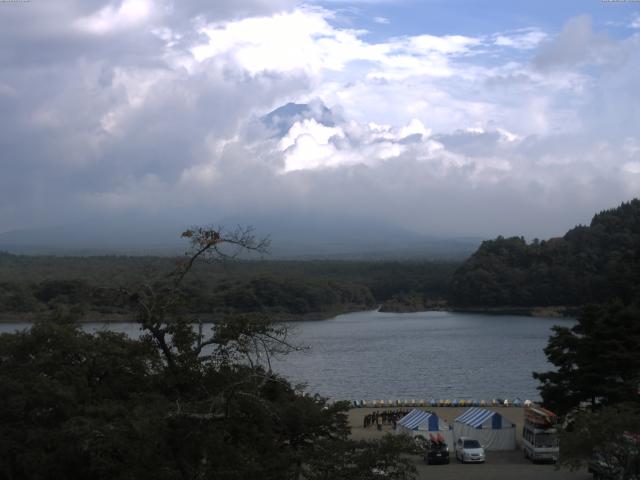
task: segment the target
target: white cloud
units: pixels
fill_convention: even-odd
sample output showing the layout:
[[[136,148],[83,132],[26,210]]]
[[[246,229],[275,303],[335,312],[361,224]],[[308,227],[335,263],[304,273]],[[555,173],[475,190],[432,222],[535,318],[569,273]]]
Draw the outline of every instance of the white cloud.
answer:
[[[455,54],[466,53],[470,51],[471,47],[477,46],[481,44],[481,39],[458,35],[452,35],[438,36],[424,34],[416,36],[408,37],[406,44],[409,51],[418,54],[426,52],[435,52],[443,54]]]
[[[537,47],[544,41],[548,39],[548,35],[543,31],[536,29],[526,29],[492,35],[495,45],[523,50],[529,50]]]
[[[628,162],[623,165],[623,170],[628,173],[635,174],[640,174],[640,162],[636,161],[637,162]]]
[[[390,24],[390,20],[387,18],[378,16],[373,18],[373,21],[378,24],[387,25],[385,24]]]
[[[313,119],[307,119],[300,122],[296,122],[289,130],[289,131],[280,141],[280,147],[283,151],[295,144],[298,137],[305,136],[309,136],[315,139],[318,143],[325,144],[329,143],[329,140],[334,137],[343,137],[344,134],[340,128],[328,127],[319,123]]]
[[[79,29],[95,34],[104,34],[122,29],[135,27],[140,25],[146,21],[152,13],[153,7],[151,0],[124,0],[117,9],[112,5],[108,5],[96,12],[86,17],[78,19],[75,24]]]
[[[639,29],[640,29],[640,15],[639,13],[635,13],[637,14],[634,14],[629,25],[630,28]]]
[[[417,75],[448,76],[452,74],[447,56],[467,54],[482,41],[478,39],[457,35],[443,36],[423,35],[403,37],[380,43],[367,43],[360,38],[365,31],[338,29],[330,25],[331,13],[321,9],[300,9],[268,17],[252,18],[220,25],[214,24],[203,27],[201,32],[208,37],[208,42],[195,46],[191,50],[196,60],[200,62],[213,58],[229,58],[252,74],[268,71],[280,72],[303,71],[316,76],[326,71],[344,71],[351,62],[369,62],[373,67],[369,72],[370,78],[391,78],[398,79]]]

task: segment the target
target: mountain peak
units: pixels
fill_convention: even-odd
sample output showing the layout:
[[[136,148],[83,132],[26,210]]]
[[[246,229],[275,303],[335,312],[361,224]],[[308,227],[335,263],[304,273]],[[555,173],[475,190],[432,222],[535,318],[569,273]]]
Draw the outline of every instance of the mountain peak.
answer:
[[[319,123],[328,127],[334,127],[336,123],[335,120],[335,114],[319,100],[315,100],[309,103],[301,104],[291,102],[277,108],[261,118],[262,123],[269,129],[274,131],[274,136],[284,137],[295,123],[303,120],[312,119]]]

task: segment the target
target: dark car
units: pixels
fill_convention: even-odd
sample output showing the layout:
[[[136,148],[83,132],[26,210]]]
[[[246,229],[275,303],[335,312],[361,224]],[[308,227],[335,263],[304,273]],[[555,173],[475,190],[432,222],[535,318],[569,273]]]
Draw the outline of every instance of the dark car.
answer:
[[[449,457],[449,450],[447,444],[443,441],[427,441],[424,457],[425,464],[447,464],[450,462]]]

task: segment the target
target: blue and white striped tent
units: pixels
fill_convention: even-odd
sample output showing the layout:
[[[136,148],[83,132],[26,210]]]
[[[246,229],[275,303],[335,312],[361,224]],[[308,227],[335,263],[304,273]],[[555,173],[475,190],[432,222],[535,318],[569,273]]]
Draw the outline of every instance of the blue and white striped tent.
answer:
[[[469,437],[478,440],[486,450],[512,450],[516,448],[516,438],[515,425],[506,419],[499,413],[492,410],[474,407],[469,409],[454,420],[454,433],[456,438],[463,437]]]
[[[412,436],[423,435],[426,439],[431,434],[436,435],[439,433],[443,435],[448,445],[453,445],[453,431],[450,425],[449,425],[432,412],[414,409],[397,422],[397,432],[408,434]]]

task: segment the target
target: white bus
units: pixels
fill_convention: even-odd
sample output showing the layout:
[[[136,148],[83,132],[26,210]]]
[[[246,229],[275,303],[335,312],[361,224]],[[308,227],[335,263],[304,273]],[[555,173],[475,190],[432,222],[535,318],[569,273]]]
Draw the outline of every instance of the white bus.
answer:
[[[559,446],[556,428],[540,428],[525,422],[523,429],[522,447],[524,456],[534,462],[539,461],[557,462],[559,455]]]
[[[522,447],[524,456],[534,462],[557,462],[559,455],[559,445],[557,431],[558,418],[555,414],[541,407],[535,406],[525,408],[525,418],[522,439]]]

